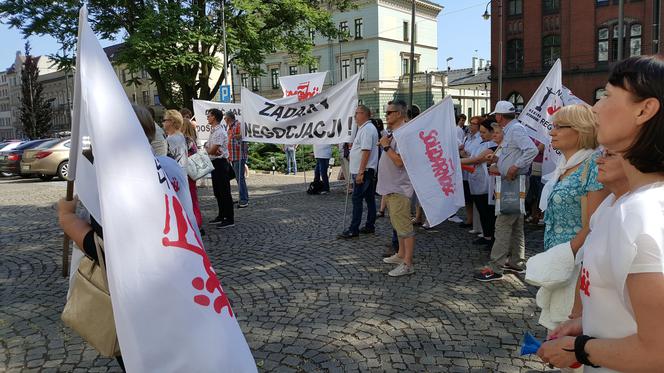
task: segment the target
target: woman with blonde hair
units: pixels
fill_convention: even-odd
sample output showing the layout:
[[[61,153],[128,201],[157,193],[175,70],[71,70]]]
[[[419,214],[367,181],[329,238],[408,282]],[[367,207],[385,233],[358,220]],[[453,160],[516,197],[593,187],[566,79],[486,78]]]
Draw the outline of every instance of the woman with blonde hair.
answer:
[[[179,111],[171,109],[166,111],[164,114],[163,124],[164,130],[167,135],[167,140],[168,148],[167,155],[176,161],[180,166],[186,172],[187,161],[188,157],[187,152],[187,145],[186,140],[181,131],[183,126],[183,118]]]

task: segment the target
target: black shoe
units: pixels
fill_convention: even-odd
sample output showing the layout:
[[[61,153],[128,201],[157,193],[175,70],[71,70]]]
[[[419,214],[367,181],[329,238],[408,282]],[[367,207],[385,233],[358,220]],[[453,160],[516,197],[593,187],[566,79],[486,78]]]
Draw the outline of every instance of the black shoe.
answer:
[[[205,230],[201,228],[200,231],[199,229],[200,235],[201,237],[205,236]]]
[[[482,282],[487,282],[500,280],[504,279],[502,274],[498,274],[494,272],[490,269],[489,268],[485,268],[479,273],[474,276],[474,280],[475,279]]]
[[[222,218],[218,216],[208,222],[211,224],[214,224],[222,222]]]
[[[359,237],[359,233],[353,233],[347,230],[340,234],[338,236],[339,239],[346,239]]]
[[[217,225],[218,230],[219,229],[227,228],[229,227],[233,227],[234,225],[234,221],[224,221]]]
[[[360,228],[359,231],[360,234],[374,234],[375,232],[375,228],[371,228],[363,227],[364,228]]]
[[[240,208],[244,208],[248,207],[249,203],[248,205],[248,202],[244,202],[246,203],[238,203],[237,207]]]
[[[464,228],[469,228],[473,226],[472,224],[464,223],[460,223],[459,225],[460,227],[466,229]]]
[[[478,238],[473,241],[472,240],[472,244],[477,245],[488,245],[492,244],[492,240],[479,237],[481,238]]]

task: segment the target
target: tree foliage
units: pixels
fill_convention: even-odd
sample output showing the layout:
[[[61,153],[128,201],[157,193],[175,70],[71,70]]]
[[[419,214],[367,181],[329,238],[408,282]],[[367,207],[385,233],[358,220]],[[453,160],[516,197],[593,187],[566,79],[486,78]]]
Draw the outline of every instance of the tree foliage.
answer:
[[[21,94],[22,92],[20,120],[23,126],[23,132],[32,139],[36,139],[44,137],[49,131],[51,127],[52,111],[50,101],[45,100],[42,95],[43,91],[43,85],[38,81],[39,75],[39,70],[37,64],[37,60],[31,55],[29,42],[25,43],[25,59],[21,71]]]
[[[87,4],[93,29],[101,38],[112,39],[121,34],[125,43],[117,57],[117,62],[124,64],[132,71],[146,70],[157,87],[161,102],[165,107],[190,106],[192,98],[209,99],[216,95],[229,66],[236,66],[256,74],[264,74],[260,67],[266,55],[277,50],[286,50],[299,65],[313,63],[309,30],[313,29],[321,36],[336,38],[339,32],[331,17],[331,9],[344,10],[353,6],[352,0],[233,0],[191,0],[187,1],[167,0],[89,0]],[[63,56],[55,56],[61,63],[66,63],[66,52],[74,48],[78,12],[81,2],[73,0],[50,1],[44,0],[0,0],[0,21],[19,29],[26,35],[51,35],[63,44]],[[227,35],[228,67],[222,62],[224,24]],[[212,76],[214,69],[223,69],[218,79]]]

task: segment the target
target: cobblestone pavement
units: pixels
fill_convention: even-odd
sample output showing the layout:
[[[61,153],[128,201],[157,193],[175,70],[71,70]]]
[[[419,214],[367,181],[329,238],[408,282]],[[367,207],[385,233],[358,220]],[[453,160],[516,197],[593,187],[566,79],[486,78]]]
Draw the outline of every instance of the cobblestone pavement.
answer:
[[[416,274],[403,278],[392,278],[386,275],[391,266],[382,263],[381,254],[391,234],[387,218],[378,219],[377,234],[346,241],[337,240],[344,212],[344,195],[338,182],[331,195],[307,196],[302,177],[252,174],[249,178],[251,198],[249,208],[236,210],[236,227],[221,231],[206,225],[205,244],[230,298],[260,371],[290,372],[395,371],[422,372],[523,372],[544,370],[536,359],[518,357],[521,334],[528,330],[543,338],[545,332],[536,322],[535,291],[516,276],[508,275],[506,281],[483,284],[472,280],[473,271],[487,260],[488,252],[468,244],[475,237],[448,221],[435,229],[418,232],[415,258]],[[56,225],[54,202],[64,194],[65,183],[15,179],[0,179],[0,371],[15,372],[41,371],[108,372],[120,371],[114,360],[101,358],[75,334],[63,326],[59,318],[65,300],[66,284],[60,273],[62,235]],[[210,188],[199,188],[205,221],[215,216],[215,203]],[[529,228],[527,232],[528,255],[541,249],[542,230]]]

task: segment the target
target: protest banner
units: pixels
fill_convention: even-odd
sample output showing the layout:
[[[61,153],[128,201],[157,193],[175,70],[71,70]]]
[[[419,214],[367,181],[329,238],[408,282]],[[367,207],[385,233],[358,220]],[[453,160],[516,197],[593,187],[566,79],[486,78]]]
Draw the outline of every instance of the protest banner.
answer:
[[[211,131],[211,126],[207,120],[207,111],[215,108],[220,110],[225,114],[228,110],[234,113],[237,120],[243,125],[241,106],[240,104],[228,103],[224,103],[193,99],[193,104],[194,116],[196,120],[196,128],[198,144],[199,146],[204,144],[209,138]]]
[[[283,97],[297,96],[298,101],[304,101],[322,92],[327,72],[328,71],[314,73],[284,76],[280,76],[279,80],[283,93]]]
[[[358,103],[358,95],[357,90],[360,74],[356,74],[348,79],[305,101],[287,104],[278,102],[260,96],[243,87],[241,92],[242,110],[242,115],[244,123],[243,136],[245,141],[281,144],[337,144],[347,142],[352,142],[356,126],[354,122],[354,113]]]
[[[439,103],[419,115],[414,119],[396,130],[394,134],[402,160],[420,203],[431,226],[435,226],[455,214],[458,209],[464,206],[463,186],[461,166],[456,135],[456,124],[452,99],[449,95]]]
[[[127,372],[256,372],[256,365],[223,289],[204,249],[196,223],[185,211],[185,205],[176,192],[178,185],[172,182],[152,153],[145,134],[116,74],[87,21],[87,11],[84,5],[79,15],[74,112],[75,124],[81,127],[73,129],[72,146],[77,172],[85,162],[92,173],[76,172],[76,178],[79,196],[97,194],[99,211],[102,224],[107,276],[119,344]],[[91,193],[83,189],[91,187],[97,188]],[[95,181],[83,180],[94,176]],[[86,198],[83,203],[92,203]]]

